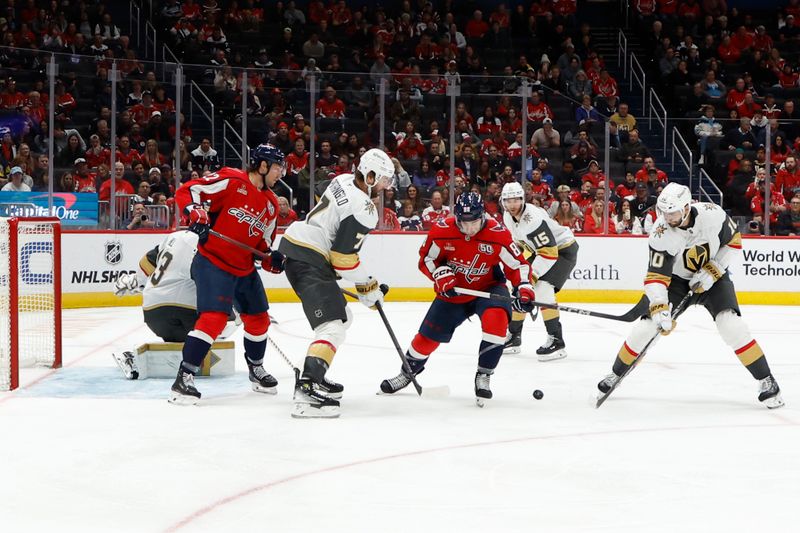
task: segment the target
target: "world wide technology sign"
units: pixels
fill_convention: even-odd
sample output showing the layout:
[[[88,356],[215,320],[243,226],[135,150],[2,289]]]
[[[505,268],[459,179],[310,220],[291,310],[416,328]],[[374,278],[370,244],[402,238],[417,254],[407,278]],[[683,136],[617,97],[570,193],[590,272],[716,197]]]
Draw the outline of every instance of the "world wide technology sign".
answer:
[[[25,217],[36,217],[54,216],[58,217],[64,227],[95,227],[98,221],[98,195],[94,193],[53,193],[53,213],[49,212],[48,194],[44,192],[7,192],[0,192],[0,216],[10,217],[14,216]]]

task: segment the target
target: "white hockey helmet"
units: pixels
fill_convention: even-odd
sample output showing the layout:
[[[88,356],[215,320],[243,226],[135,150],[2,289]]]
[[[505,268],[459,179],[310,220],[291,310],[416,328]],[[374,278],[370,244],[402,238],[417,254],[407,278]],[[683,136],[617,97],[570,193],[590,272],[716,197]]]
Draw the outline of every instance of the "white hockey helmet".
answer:
[[[391,188],[394,184],[395,167],[390,157],[382,150],[375,148],[369,150],[362,155],[358,165],[358,170],[363,177],[367,186],[370,197],[372,188],[382,183],[384,184],[383,189]]]
[[[673,182],[666,185],[658,197],[656,206],[660,214],[667,219],[673,218],[666,221],[671,225],[679,219],[666,216],[675,213],[681,213],[680,222],[681,224],[687,215],[686,207],[691,204],[691,194],[688,187]]]
[[[509,182],[504,185],[501,192],[501,201],[518,198],[524,200],[525,196],[525,193],[520,183],[516,182]]]

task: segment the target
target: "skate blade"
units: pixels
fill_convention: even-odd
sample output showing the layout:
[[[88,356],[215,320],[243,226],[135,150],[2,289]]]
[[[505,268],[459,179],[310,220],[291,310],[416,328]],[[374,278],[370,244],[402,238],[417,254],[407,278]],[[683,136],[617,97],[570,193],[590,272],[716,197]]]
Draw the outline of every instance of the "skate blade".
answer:
[[[339,392],[333,392],[329,393],[319,389],[318,388],[317,392],[322,395],[323,395],[328,398],[335,400],[339,400],[343,397],[343,393]]]
[[[296,403],[291,414],[291,418],[338,418],[340,414],[339,406],[330,406],[316,407],[310,404],[302,403]]]
[[[540,362],[547,362],[562,359],[567,357],[567,353],[564,349],[548,354],[537,355],[537,360]]]
[[[200,399],[193,396],[189,396],[176,393],[173,392],[168,401],[170,404],[177,405],[186,406],[197,405]]]
[[[503,352],[503,355],[508,355],[517,354],[521,353],[521,347],[517,346],[512,347],[504,348]]]
[[[785,402],[783,401],[781,396],[779,394],[771,398],[765,399],[762,403],[769,409],[777,409],[785,406]]]
[[[253,392],[256,392],[271,395],[277,395],[277,385],[272,387],[265,387],[259,384],[251,382]]]

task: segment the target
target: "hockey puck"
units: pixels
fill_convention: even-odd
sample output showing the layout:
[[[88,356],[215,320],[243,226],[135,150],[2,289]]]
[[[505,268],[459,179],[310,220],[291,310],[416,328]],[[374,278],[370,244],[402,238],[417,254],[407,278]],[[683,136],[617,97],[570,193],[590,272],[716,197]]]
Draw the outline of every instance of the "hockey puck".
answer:
[[[538,389],[537,389],[533,391],[533,396],[536,400],[540,400],[542,399],[544,395],[542,391]]]

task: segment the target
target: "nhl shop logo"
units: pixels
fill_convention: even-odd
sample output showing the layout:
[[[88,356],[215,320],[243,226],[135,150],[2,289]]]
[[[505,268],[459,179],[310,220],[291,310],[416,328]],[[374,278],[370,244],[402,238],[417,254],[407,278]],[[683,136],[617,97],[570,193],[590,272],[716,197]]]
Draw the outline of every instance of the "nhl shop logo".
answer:
[[[104,256],[106,262],[111,265],[116,265],[121,262],[122,256],[122,246],[120,241],[109,241],[105,243],[104,248],[105,251]]]

